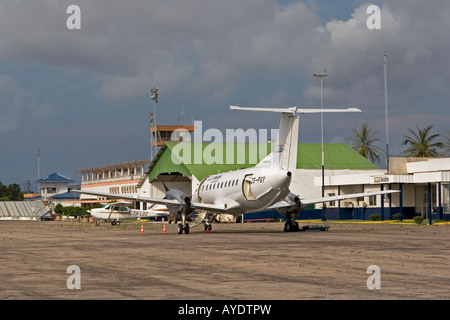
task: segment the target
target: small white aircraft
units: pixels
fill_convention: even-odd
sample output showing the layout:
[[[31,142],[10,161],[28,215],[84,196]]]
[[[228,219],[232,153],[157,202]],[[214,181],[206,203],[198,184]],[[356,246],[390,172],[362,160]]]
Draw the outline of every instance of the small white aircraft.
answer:
[[[300,212],[309,204],[360,197],[398,192],[398,190],[390,190],[366,193],[351,194],[313,199],[303,199],[289,190],[292,174],[290,170],[294,169],[296,165],[299,114],[329,112],[361,112],[358,108],[336,109],[300,109],[296,107],[286,108],[257,108],[230,106],[230,110],[256,111],[282,113],[277,140],[273,151],[254,167],[212,175],[205,178],[201,181],[191,198],[181,191],[177,189],[166,190],[166,197],[162,199],[80,191],[71,191],[105,197],[147,202],[157,204],[166,205],[169,211],[174,215],[175,219],[181,218],[181,222],[178,226],[178,232],[188,234],[190,226],[187,221],[191,220],[191,227],[203,222],[206,230],[211,230],[210,222],[214,215],[225,213],[237,216],[247,213],[258,212],[266,210],[276,210],[287,218],[283,231],[300,231],[299,224],[294,220]]]
[[[136,218],[163,217],[169,216],[169,212],[166,206],[160,205],[153,205],[150,209],[146,210],[142,210],[130,209],[131,202],[116,202],[107,204],[102,208],[98,208],[92,209],[87,211],[96,219],[95,224],[96,226],[100,225],[100,220],[111,221],[112,226],[120,225],[120,220]]]

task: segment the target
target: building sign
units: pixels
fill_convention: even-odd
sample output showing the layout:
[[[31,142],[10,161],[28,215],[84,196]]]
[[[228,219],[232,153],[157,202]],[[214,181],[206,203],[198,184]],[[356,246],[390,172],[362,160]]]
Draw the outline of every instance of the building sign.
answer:
[[[370,178],[373,178],[373,183],[389,183],[390,181],[390,180],[389,176],[374,176]]]

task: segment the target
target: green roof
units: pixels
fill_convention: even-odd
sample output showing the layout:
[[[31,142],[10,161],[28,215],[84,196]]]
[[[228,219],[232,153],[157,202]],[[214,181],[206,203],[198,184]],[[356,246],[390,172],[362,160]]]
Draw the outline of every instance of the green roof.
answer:
[[[179,143],[170,143],[164,144],[151,164],[149,168],[149,179],[151,181],[160,174],[177,172],[187,177],[191,178],[192,174],[199,180],[210,175],[254,166],[268,154],[269,154],[273,145],[269,143],[265,144],[251,143],[191,143],[187,142]],[[347,145],[343,144],[324,144],[325,164],[325,169],[352,169],[367,170],[380,169],[370,161],[360,155]],[[321,144],[307,143],[299,143],[297,151],[297,169],[321,169]]]
[[[345,143],[329,143],[324,145],[324,163],[325,169],[342,169],[365,170],[375,170],[379,168],[369,160],[358,153]],[[321,148],[321,144],[317,143],[301,143],[298,144],[297,161],[297,168],[308,169],[321,169],[322,165]]]

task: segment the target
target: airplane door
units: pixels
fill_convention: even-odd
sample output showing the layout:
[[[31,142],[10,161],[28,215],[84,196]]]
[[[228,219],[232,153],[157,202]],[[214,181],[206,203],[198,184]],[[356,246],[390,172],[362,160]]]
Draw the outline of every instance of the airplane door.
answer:
[[[202,196],[201,194],[203,190],[201,189],[204,187],[204,183],[207,179],[208,178],[204,178],[200,183],[197,190],[197,199],[198,197],[197,201],[200,202],[202,202]]]
[[[253,176],[251,173],[250,175],[246,175],[244,179],[243,180],[242,188],[244,197],[249,201],[256,200],[256,199],[252,192],[251,186],[252,176]]]

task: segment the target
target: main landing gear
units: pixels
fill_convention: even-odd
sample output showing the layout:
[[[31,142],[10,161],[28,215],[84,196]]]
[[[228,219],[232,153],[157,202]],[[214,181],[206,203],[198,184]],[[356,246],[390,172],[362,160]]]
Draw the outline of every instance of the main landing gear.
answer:
[[[178,234],[182,234],[184,230],[185,235],[186,234],[189,234],[190,228],[188,223],[183,223],[185,224],[180,223],[179,225],[178,223]]]
[[[295,232],[300,231],[299,225],[298,222],[293,221],[289,220],[285,222],[284,231],[287,232]]]
[[[294,232],[311,230],[312,231],[325,231],[329,230],[330,226],[328,225],[313,225],[303,226],[301,229],[296,221],[287,220],[285,224],[284,231],[287,232]]]
[[[112,226],[117,226],[115,225],[119,226],[120,225],[120,221],[118,220],[112,220],[111,223]],[[100,220],[96,220],[95,222],[95,226],[99,226],[100,224]]]

